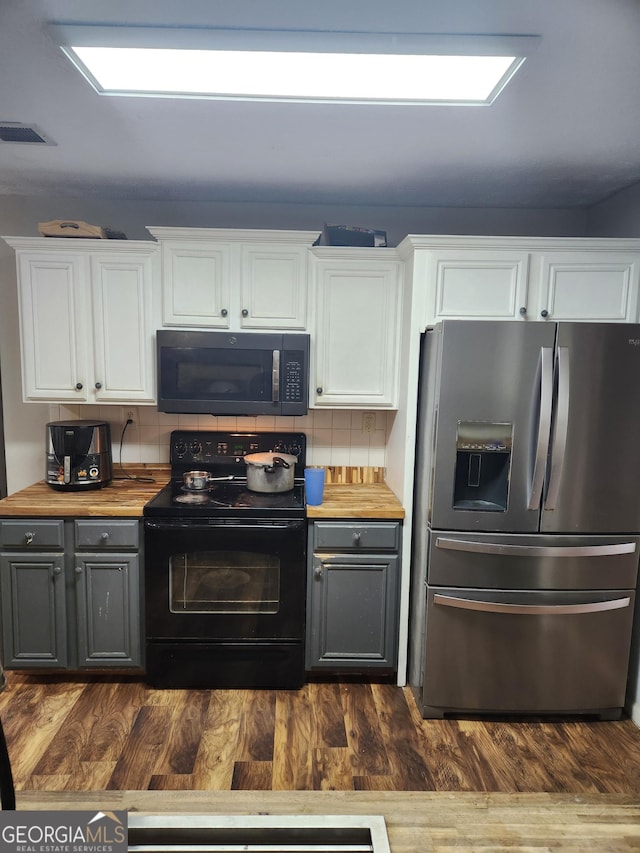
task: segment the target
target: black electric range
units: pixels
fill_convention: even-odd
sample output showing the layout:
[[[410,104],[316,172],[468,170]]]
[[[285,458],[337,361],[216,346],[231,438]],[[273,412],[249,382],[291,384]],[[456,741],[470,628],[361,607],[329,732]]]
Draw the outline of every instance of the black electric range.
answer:
[[[212,432],[206,431],[175,431],[171,433],[170,446],[171,480],[144,508],[144,517],[167,517],[218,518],[243,516],[256,518],[283,517],[296,518],[305,516],[304,470],[306,459],[306,436],[301,433]],[[264,493],[248,490],[244,456],[258,452],[281,452],[297,456],[293,490],[277,493]],[[212,483],[205,491],[188,490],[183,484],[183,474],[192,470],[207,471],[212,478],[231,478]]]

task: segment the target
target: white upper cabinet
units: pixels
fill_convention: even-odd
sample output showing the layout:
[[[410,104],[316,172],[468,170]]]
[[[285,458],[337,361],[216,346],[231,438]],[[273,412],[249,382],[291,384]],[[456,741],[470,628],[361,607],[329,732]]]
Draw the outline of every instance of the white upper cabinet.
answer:
[[[425,277],[431,284],[429,291],[428,320],[433,323],[438,319],[512,319],[524,316],[527,310],[529,256],[528,252],[514,252],[494,250],[479,250],[473,254],[462,249],[428,251],[424,260],[426,264]]]
[[[161,245],[163,325],[168,326],[239,330],[306,330],[307,324],[308,250],[316,236],[316,232],[167,228],[147,227]]]
[[[543,252],[535,261],[538,272],[539,286],[538,319],[561,320],[566,321],[577,320],[611,322],[636,322],[638,314],[638,297],[640,274],[640,253],[636,254],[601,251],[585,253],[572,251],[554,252]]]
[[[18,276],[23,391],[23,400],[80,403],[154,402],[155,396],[154,324],[152,317],[152,271],[157,249],[154,243],[53,238],[7,238],[6,242],[16,249]]]
[[[312,370],[310,398],[312,407],[347,408],[397,408],[399,352],[399,324],[402,307],[402,269],[394,250],[341,248],[319,248],[314,250],[315,304],[314,364]]]
[[[442,319],[501,319],[618,322],[636,322],[638,318],[638,295],[640,287],[640,241],[628,239],[475,237],[409,235],[399,247],[399,253],[405,259],[412,278],[414,290],[414,308],[418,313],[420,327],[425,328]]]

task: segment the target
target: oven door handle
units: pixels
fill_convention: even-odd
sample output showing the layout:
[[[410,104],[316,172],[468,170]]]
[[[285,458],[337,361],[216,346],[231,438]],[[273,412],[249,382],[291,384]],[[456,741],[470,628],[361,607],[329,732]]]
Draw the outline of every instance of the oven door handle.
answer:
[[[182,530],[205,531],[215,528],[253,530],[258,530],[262,532],[273,530],[289,530],[302,528],[305,524],[304,520],[282,521],[249,522],[241,520],[212,519],[205,523],[179,520],[169,521],[155,521],[145,520],[145,528],[160,531]]]

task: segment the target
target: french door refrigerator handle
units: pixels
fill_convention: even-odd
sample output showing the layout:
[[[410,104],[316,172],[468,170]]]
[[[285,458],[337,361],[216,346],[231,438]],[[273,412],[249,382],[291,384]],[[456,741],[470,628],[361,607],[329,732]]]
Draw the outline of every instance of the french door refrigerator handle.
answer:
[[[509,604],[492,601],[474,600],[439,594],[434,594],[434,604],[462,609],[485,612],[522,615],[566,615],[594,613],[626,608],[630,606],[630,596],[611,600],[578,604],[556,605],[533,605]]]
[[[558,347],[556,357],[556,370],[557,390],[555,420],[553,431],[550,459],[551,460],[548,486],[544,503],[544,510],[555,510],[560,486],[567,437],[570,388],[570,377],[568,347]]]
[[[553,365],[551,348],[544,347],[540,348],[540,403],[534,467],[531,484],[528,506],[529,511],[539,509],[544,482],[546,464],[551,436],[551,421],[553,398]]]
[[[444,549],[468,552],[510,556],[537,557],[576,557],[611,556],[636,553],[636,542],[583,546],[533,546],[482,542],[449,538],[437,536],[435,542],[436,547]]]
[[[272,398],[273,402],[279,402],[280,378],[280,350],[273,350],[272,371]]]

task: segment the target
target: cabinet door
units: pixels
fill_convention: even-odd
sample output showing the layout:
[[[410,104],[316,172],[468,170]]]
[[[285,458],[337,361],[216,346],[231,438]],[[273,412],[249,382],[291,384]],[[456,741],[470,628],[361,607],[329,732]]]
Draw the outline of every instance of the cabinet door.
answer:
[[[139,605],[139,572],[137,555],[108,554],[76,555],[75,571],[76,587],[78,660],[79,667],[93,667],[110,666],[137,667],[141,665],[141,650]]]
[[[540,258],[540,296],[538,318],[559,321],[637,322],[638,296],[640,274],[640,260],[636,257],[610,253],[557,252],[545,254]]]
[[[232,274],[232,247],[230,243],[218,243],[199,246],[190,241],[162,241],[163,324],[167,326],[192,326],[224,329],[229,327],[231,317],[229,307],[230,290],[229,281]]]
[[[398,555],[328,555],[314,554],[310,588],[310,616],[307,635],[307,668],[338,669],[381,668],[393,670],[396,666],[397,646],[397,619],[396,612],[398,569]]]
[[[154,340],[151,317],[151,256],[124,252],[120,254],[91,255],[94,337],[94,367],[92,379],[95,402],[125,401],[152,402],[155,398]]]
[[[20,252],[18,256],[18,277],[24,400],[85,402],[91,377],[87,377],[87,331],[86,323],[88,295],[86,282],[88,277],[87,260],[83,255],[39,252]]]
[[[2,601],[2,633],[4,652],[4,665],[8,668],[63,668],[67,666],[67,649],[65,599],[65,582],[63,566],[64,555],[60,553],[30,556],[7,554],[0,555],[0,578]]]
[[[337,260],[318,259],[316,263],[317,285],[315,352],[315,391],[312,395],[312,407],[393,408],[397,407],[397,381],[399,338],[399,322],[402,296],[400,267],[397,262],[353,259]]]
[[[433,296],[428,300],[426,325],[445,319],[488,319],[495,320],[524,318],[527,313],[527,290],[529,255],[525,252],[509,252],[460,249],[452,250],[428,251],[426,277]]]
[[[288,247],[255,244],[241,246],[241,288],[240,325],[245,328],[302,330],[306,328],[307,284],[307,260],[308,252],[305,247]]]

